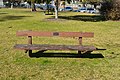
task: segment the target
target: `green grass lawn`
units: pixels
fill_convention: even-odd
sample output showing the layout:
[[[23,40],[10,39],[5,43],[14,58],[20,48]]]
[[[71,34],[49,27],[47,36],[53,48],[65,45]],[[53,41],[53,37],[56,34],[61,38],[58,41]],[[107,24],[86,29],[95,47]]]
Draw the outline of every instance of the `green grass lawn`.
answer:
[[[38,12],[33,12],[32,13],[30,9],[0,9],[0,80],[120,80],[120,22],[118,21],[82,21],[78,19],[75,19],[81,15],[84,15],[95,16],[93,15],[71,12],[59,13],[59,15],[61,19],[58,20],[48,19],[54,17],[54,15],[44,15],[43,11],[38,10]],[[65,31],[86,32],[94,32],[95,36],[91,39],[83,39],[83,44],[86,45],[93,45],[99,48],[104,48],[108,50],[102,51],[95,51],[91,54],[100,54],[100,53],[105,57],[103,58],[80,58],[58,57],[49,57],[31,58],[23,51],[13,49],[13,46],[18,43],[18,44],[23,43],[27,43],[27,38],[25,37],[17,37],[15,32],[19,30],[23,30],[44,31]],[[77,39],[69,38],[56,38],[58,37],[50,38],[40,38],[37,37],[33,38],[33,43],[48,44],[78,44],[78,43]],[[47,53],[51,52],[52,53],[59,53],[59,52],[76,54],[78,52],[74,51],[47,51]],[[68,20],[67,17],[71,17]],[[72,17],[77,16],[76,18]]]

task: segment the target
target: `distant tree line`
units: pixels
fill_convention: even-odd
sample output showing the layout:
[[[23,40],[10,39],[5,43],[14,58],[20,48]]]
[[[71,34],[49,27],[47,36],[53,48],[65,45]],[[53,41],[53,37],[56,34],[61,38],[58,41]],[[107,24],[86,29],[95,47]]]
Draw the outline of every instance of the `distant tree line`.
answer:
[[[95,9],[97,4],[101,4],[100,13],[105,19],[106,20],[120,20],[120,0],[78,0],[83,2],[83,4],[88,3],[92,4],[93,6],[94,4]],[[53,0],[24,0],[22,1],[27,1],[31,3],[32,7],[32,11],[36,11],[35,4],[36,3],[42,3],[46,2],[47,4],[51,3],[49,2]],[[69,3],[73,0],[63,0],[66,1]],[[54,0],[56,2],[54,3],[59,2],[62,0]],[[15,1],[17,1],[15,0],[8,0],[12,2]],[[17,0],[19,1],[20,1],[22,0]]]
[[[96,6],[99,2],[101,4],[100,13],[105,19],[106,20],[120,20],[120,0],[79,0],[82,1],[84,3],[88,3],[93,4],[96,9]],[[35,1],[40,2],[48,2],[48,3],[53,0],[36,0],[31,0],[34,5],[34,3]],[[32,11],[36,11],[36,10],[34,6],[33,4]],[[70,0],[63,0],[66,1],[69,3],[72,1]],[[61,0],[59,0],[58,1],[59,3]],[[56,0],[53,1],[56,1],[58,0]]]

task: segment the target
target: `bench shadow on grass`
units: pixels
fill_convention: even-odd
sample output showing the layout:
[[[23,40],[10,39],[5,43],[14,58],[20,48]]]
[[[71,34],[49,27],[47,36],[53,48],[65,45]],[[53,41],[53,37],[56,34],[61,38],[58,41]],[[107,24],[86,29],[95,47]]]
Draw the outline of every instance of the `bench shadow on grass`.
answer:
[[[4,14],[8,14],[9,13],[1,12],[0,11],[0,15]]]
[[[56,58],[54,57],[58,58],[60,57],[63,58],[104,58],[104,56],[100,53],[93,54],[89,53],[80,54],[70,53],[42,53],[41,51],[37,51],[39,52],[29,54],[30,57],[40,58],[41,57]]]
[[[59,19],[74,20],[81,21],[87,21],[96,22],[101,21],[105,21],[104,17],[103,17],[99,15],[77,15],[73,16],[59,16]]]
[[[33,17],[31,16],[15,16],[11,15],[7,15],[5,16],[0,18],[0,21],[4,21],[11,20],[18,20],[22,19],[26,17]]]

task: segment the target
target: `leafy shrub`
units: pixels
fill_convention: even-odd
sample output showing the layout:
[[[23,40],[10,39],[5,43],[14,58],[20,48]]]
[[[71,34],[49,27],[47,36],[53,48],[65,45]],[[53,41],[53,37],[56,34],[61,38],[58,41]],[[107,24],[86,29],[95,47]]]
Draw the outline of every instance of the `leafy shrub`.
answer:
[[[107,0],[103,2],[100,10],[102,16],[103,15],[104,16],[106,20],[120,20],[120,0],[115,0],[107,1]]]

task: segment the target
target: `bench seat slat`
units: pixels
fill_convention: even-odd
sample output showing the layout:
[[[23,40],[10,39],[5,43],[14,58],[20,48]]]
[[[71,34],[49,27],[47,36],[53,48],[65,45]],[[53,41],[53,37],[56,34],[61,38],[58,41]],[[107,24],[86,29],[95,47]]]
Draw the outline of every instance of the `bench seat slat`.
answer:
[[[93,51],[97,49],[93,46],[88,46],[74,45],[54,45],[40,44],[31,44],[33,45],[25,44],[17,44],[13,47],[16,49],[27,50],[74,50],[87,51]]]

